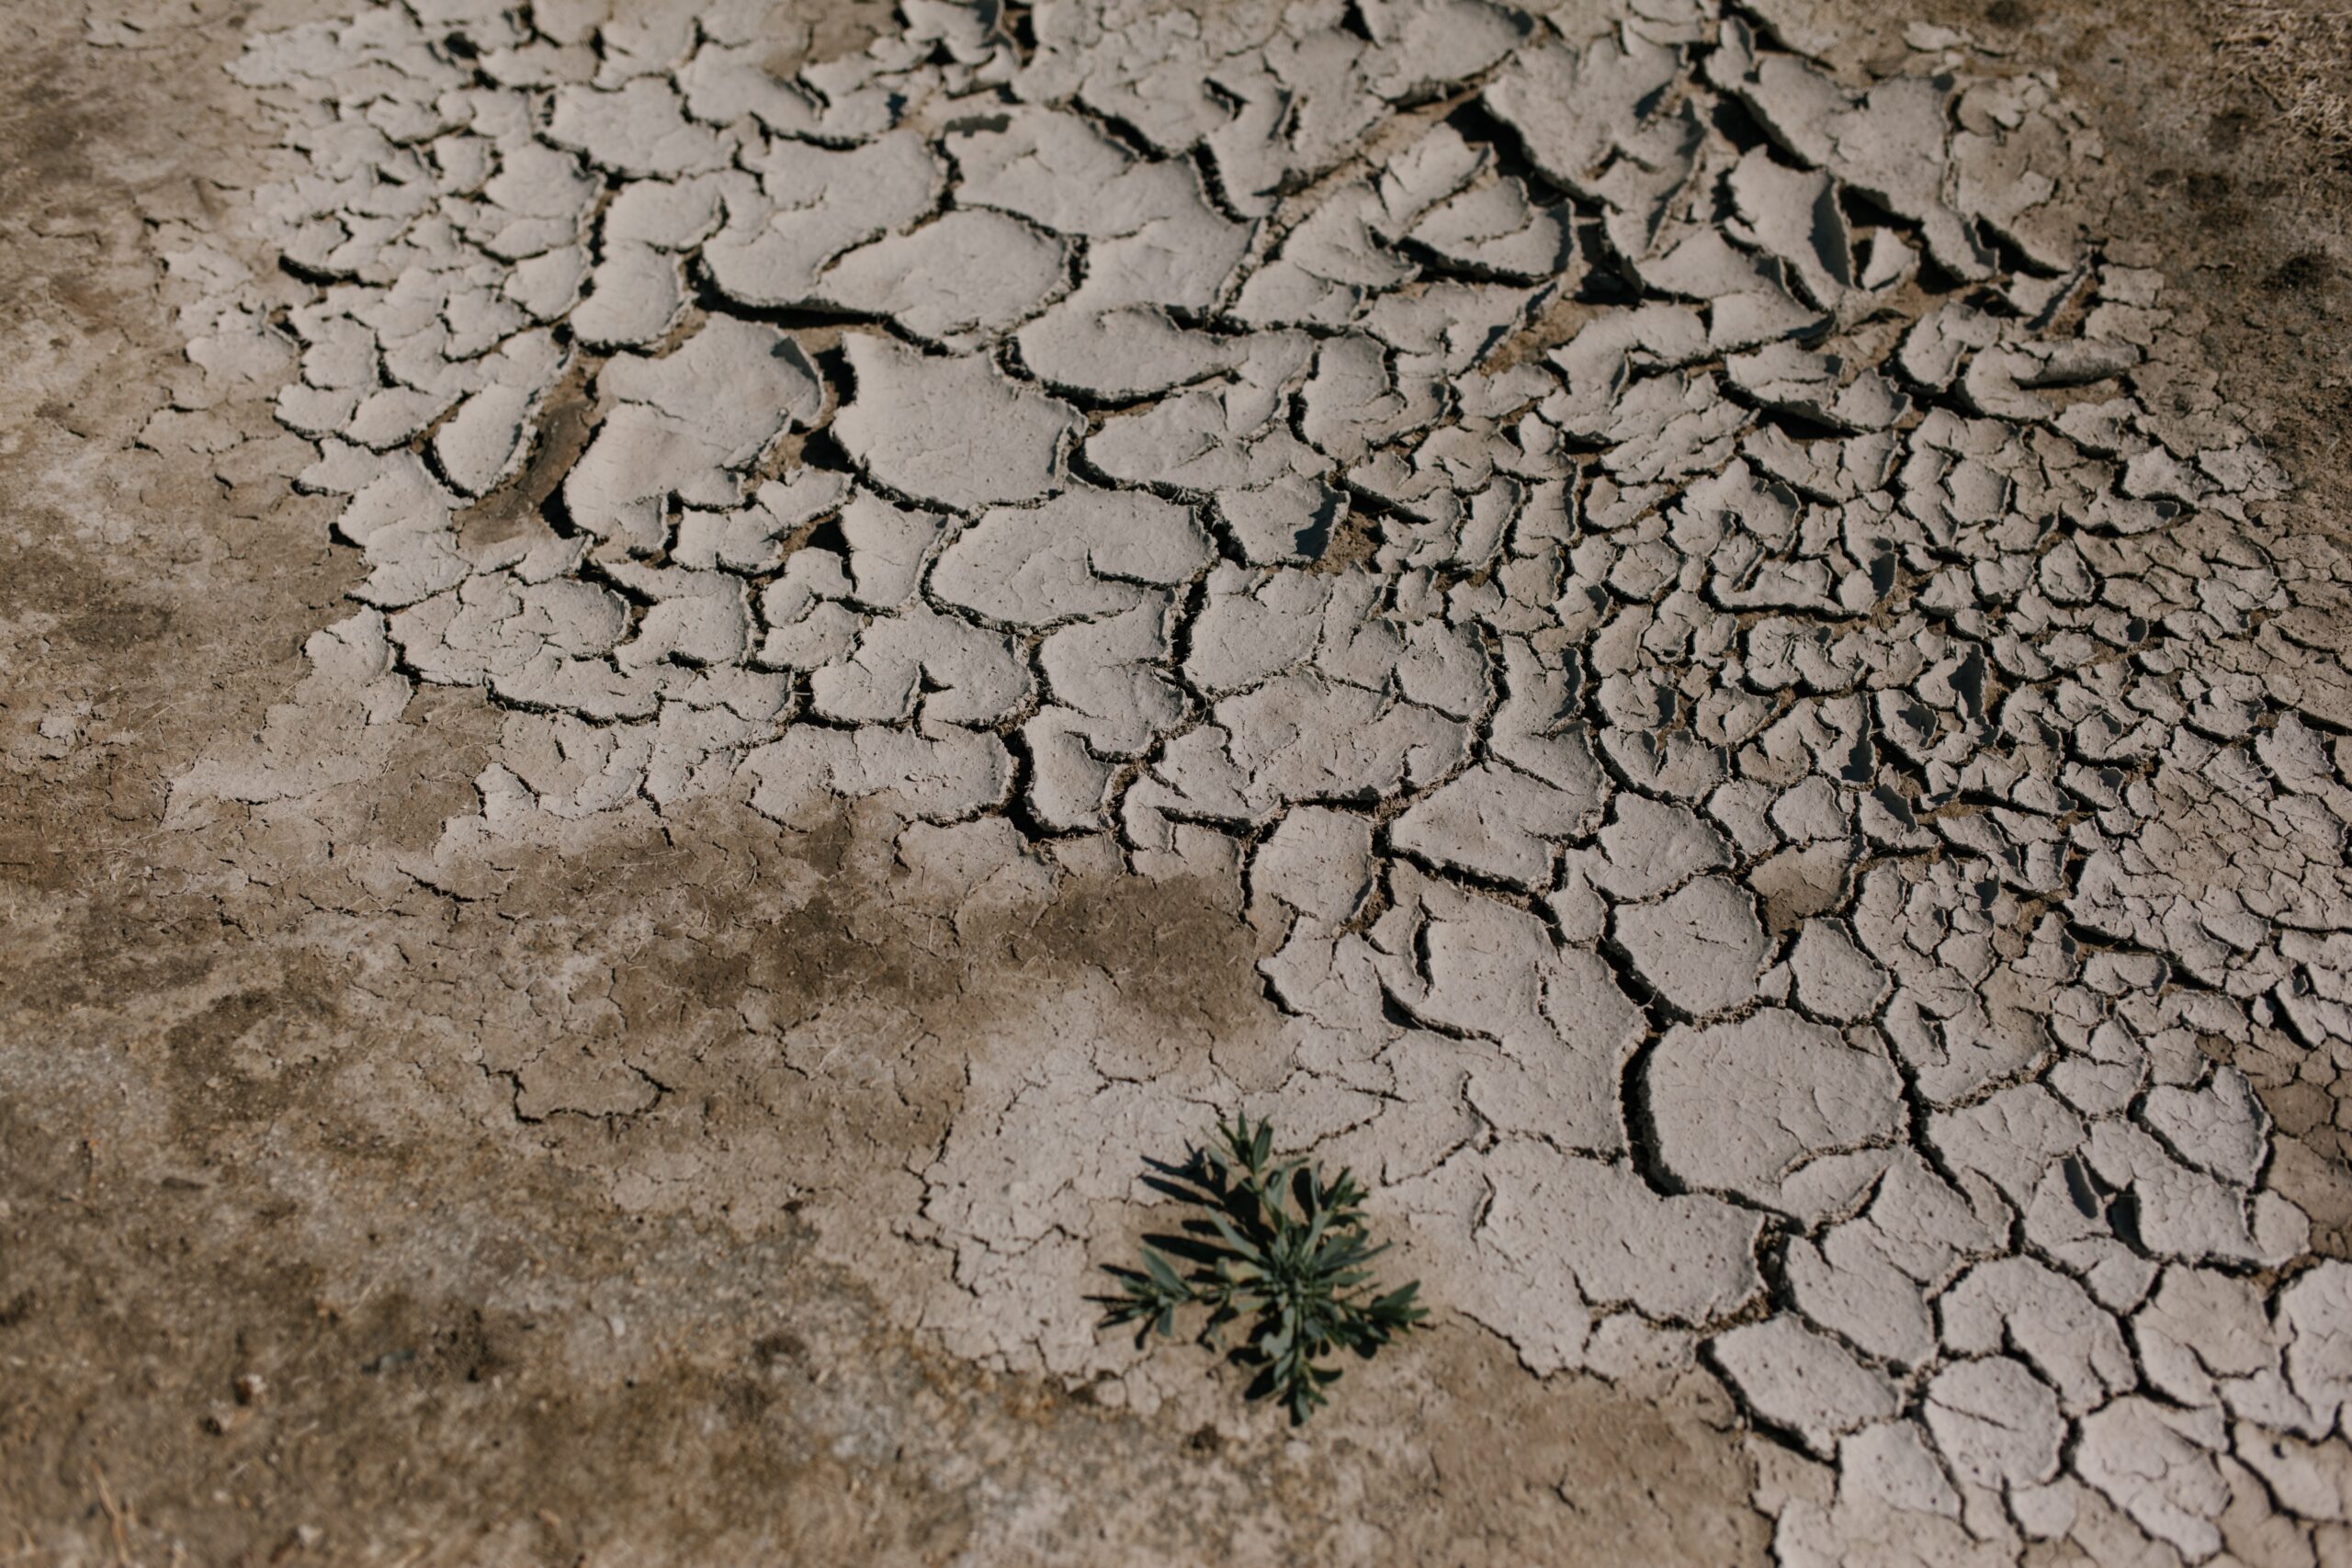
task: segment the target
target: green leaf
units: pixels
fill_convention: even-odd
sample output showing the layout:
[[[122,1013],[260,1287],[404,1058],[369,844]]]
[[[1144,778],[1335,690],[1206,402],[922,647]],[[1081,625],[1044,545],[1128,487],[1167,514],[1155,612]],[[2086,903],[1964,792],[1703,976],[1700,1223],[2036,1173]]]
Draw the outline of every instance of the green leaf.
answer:
[[[1259,1247],[1243,1236],[1223,1214],[1213,1213],[1209,1217],[1219,1235],[1235,1257],[1250,1265],[1262,1268],[1268,1260]]]
[[[1142,1249],[1144,1263],[1153,1281],[1163,1290],[1171,1293],[1189,1293],[1187,1288],[1158,1250],[1148,1246]]]

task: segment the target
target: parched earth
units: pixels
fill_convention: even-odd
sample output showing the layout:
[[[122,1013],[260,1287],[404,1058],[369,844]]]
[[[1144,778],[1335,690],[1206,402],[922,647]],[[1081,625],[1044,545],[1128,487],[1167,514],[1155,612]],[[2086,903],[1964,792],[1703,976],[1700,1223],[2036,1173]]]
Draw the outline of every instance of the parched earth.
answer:
[[[2318,6],[1661,0],[791,6],[759,0],[28,0],[0,22],[0,1551],[21,1562],[2352,1564],[2352,584],[2346,29]],[[1163,1220],[1146,1169],[1238,1109],[1362,1176],[1436,1327],[1351,1370],[1331,1409],[1294,1431],[1205,1353],[1100,1331],[1101,1271]]]

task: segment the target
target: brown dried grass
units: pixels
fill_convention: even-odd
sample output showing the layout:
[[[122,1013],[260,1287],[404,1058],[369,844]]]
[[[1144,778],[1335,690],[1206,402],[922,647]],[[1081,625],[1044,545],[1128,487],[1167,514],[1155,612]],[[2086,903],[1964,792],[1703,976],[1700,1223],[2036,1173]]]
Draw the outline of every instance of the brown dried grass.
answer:
[[[2248,84],[2272,102],[2300,130],[2313,140],[2324,156],[2340,166],[2352,167],[2352,6],[2323,0],[2200,0],[2199,6],[2215,26],[2223,73]]]

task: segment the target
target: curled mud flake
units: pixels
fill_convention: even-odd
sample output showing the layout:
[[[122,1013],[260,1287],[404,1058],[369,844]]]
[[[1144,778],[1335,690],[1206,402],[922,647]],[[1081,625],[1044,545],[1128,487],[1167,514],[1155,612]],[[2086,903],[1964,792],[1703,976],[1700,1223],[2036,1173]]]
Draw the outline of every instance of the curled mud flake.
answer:
[[[1474,874],[1536,892],[1549,886],[1553,852],[1550,840],[1570,836],[1589,819],[1597,804],[1504,767],[1486,763],[1450,781],[1401,815],[1391,829],[1391,841],[1401,850]]]
[[[2150,1535],[2195,1562],[2211,1557],[2222,1544],[2218,1522],[2229,1501],[2228,1489],[2211,1451],[2221,1445],[2222,1427],[2135,1395],[2117,1401],[2081,1422],[2075,1466],[2084,1482],[2098,1491]]]
[[[1696,879],[1657,903],[1626,906],[1617,912],[1611,929],[1644,980],[1666,1000],[1683,1011],[1702,1015],[1726,1010],[1753,997],[1756,976],[1770,949],[1751,895],[1732,881],[1712,876]]]
[[[619,174],[642,176],[670,176],[718,168],[726,161],[725,146],[718,133],[688,120],[675,85],[663,77],[637,76],[610,93],[586,86],[569,86],[557,91],[546,133],[551,141],[581,150],[593,163]]]
[[[1885,1379],[1858,1360],[1834,1340],[1813,1330],[1792,1316],[1781,1315],[1730,1330],[1714,1340],[1712,1353],[1758,1418],[1793,1433],[1808,1449],[1825,1459],[1834,1454],[1839,1436],[1892,1416],[1898,1407],[1894,1390]]]
[[[1068,446],[1082,424],[1075,409],[1008,379],[982,356],[940,357],[924,355],[878,337],[857,333],[843,344],[856,389],[831,427],[844,450],[876,483],[917,500],[965,512],[998,502],[1035,501],[1063,487]]]
[[[991,211],[953,211],[905,235],[887,237],[848,252],[828,265],[812,297],[818,302],[893,321],[910,333],[955,348],[968,348],[991,339],[1028,318],[1064,281],[1067,261],[1062,244],[1017,220]]]
[[[999,508],[985,513],[949,544],[932,576],[933,590],[944,603],[998,622],[1038,626],[1127,610],[1146,601],[1151,588],[1183,582],[1208,565],[1214,547],[1192,509],[1145,492],[1079,487],[1028,508]]]
[[[2017,1487],[2044,1484],[2057,1476],[2060,1446],[2066,1431],[2053,1393],[2021,1363],[2005,1359],[1955,1361],[1938,1375],[1927,1391],[1926,1420],[1939,1450],[1959,1478],[1980,1486]]]
[[[618,402],[563,483],[563,499],[574,523],[604,543],[647,555],[665,543],[672,499],[704,507],[729,507],[742,499],[743,474],[779,434],[818,417],[823,397],[817,373],[795,343],[772,327],[718,316],[665,358],[617,355],[601,373],[600,387]]]
[[[935,207],[941,170],[936,157],[921,137],[900,130],[851,148],[834,149],[780,140],[745,160],[759,177],[758,191],[736,193],[726,204],[726,221],[702,250],[713,284],[727,299],[752,308],[797,307],[811,302],[825,265],[852,250],[918,220]]]
[[[1684,1025],[1668,1032],[1645,1061],[1642,1083],[1648,1117],[1656,1127],[1660,1158],[1680,1180],[1803,1213],[1813,1204],[1837,1203],[1848,1183],[1863,1184],[1877,1173],[1867,1166],[1843,1168],[1834,1156],[1887,1139],[1897,1128],[1901,1112],[1898,1078],[1893,1063],[1847,1043],[1837,1032],[1779,1008],[1767,1008],[1736,1021],[1702,1027]],[[1811,1177],[1828,1177],[1832,1190],[1819,1194]]]

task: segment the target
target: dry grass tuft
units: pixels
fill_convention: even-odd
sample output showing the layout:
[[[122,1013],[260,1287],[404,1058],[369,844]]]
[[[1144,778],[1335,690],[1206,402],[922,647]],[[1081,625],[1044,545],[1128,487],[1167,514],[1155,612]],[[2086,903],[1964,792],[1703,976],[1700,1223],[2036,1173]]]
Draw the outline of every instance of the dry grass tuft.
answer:
[[[2352,168],[2352,6],[2322,0],[2201,0],[2200,6],[2215,23],[2225,73],[2256,87],[2320,147],[2323,154],[2340,167]]]

